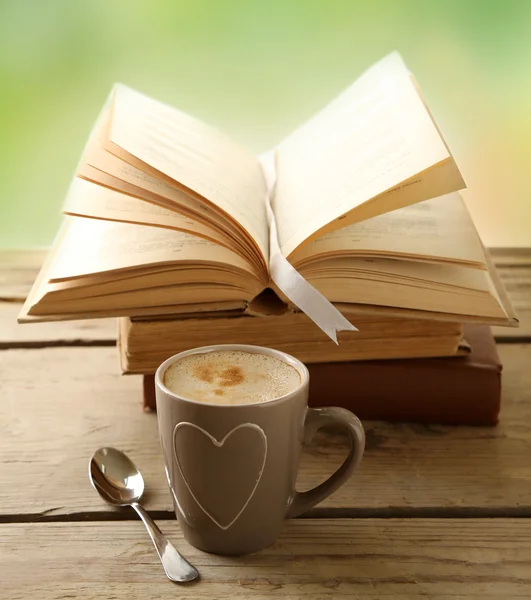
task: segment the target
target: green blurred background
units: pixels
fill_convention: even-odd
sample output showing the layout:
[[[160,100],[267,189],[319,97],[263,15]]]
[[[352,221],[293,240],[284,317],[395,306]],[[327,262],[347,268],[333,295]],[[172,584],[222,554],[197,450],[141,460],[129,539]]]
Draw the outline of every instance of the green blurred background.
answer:
[[[59,224],[61,204],[87,134],[114,81],[120,81],[216,125],[257,152],[272,146],[351,82],[366,68],[394,48],[399,50],[414,73],[467,181],[466,200],[485,244],[493,246],[531,246],[531,0],[499,0],[247,1],[123,0],[0,0],[0,248],[49,246]]]

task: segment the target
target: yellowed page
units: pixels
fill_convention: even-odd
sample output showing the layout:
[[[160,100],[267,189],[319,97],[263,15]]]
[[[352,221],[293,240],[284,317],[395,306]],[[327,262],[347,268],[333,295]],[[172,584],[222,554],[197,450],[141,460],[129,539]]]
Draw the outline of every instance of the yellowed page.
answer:
[[[149,202],[164,206],[178,212],[215,224],[226,229],[230,222],[221,212],[209,203],[188,193],[177,187],[178,183],[173,181],[173,185],[139,169],[104,149],[111,116],[110,107],[106,105],[103,109],[93,130],[84,150],[78,169],[78,175],[89,180]],[[236,230],[234,224],[230,230]]]
[[[215,230],[219,236],[226,240],[224,244],[248,259],[251,264],[256,265],[265,272],[267,262],[254,243],[249,243],[249,238],[242,228],[216,206],[189,191],[183,191],[178,183],[164,176],[166,180],[161,180],[162,174],[153,170],[155,174],[147,173],[105,150],[104,146],[109,127],[111,114],[109,101],[107,102],[100,114],[88,140],[77,170],[78,176],[88,181],[132,197],[129,205],[134,208],[134,202],[138,203],[137,216],[145,215],[150,208],[143,206],[147,203],[169,209]],[[105,212],[92,216],[102,218],[112,218]],[[139,164],[147,169],[144,163]],[[207,238],[216,241],[215,237]],[[151,223],[147,218],[146,223]]]
[[[60,301],[68,301],[118,293],[123,294],[140,290],[152,290],[161,286],[190,285],[198,283],[210,283],[227,287],[242,288],[242,281],[250,282],[255,280],[249,278],[245,272],[232,270],[223,272],[223,279],[220,283],[220,272],[216,264],[212,267],[203,264],[199,269],[183,269],[175,268],[158,272],[156,268],[152,272],[142,275],[100,282],[90,285],[84,285],[89,277],[85,277],[72,280],[64,280],[58,283],[49,284],[47,290],[47,304],[54,304]],[[82,285],[71,285],[78,283]],[[258,289],[257,294],[262,290]]]
[[[507,319],[507,315],[498,298],[493,293],[492,279],[488,271],[474,268],[400,260],[378,259],[334,258],[300,269],[301,274],[330,300],[336,303],[351,303],[388,306],[415,310],[439,312],[466,316],[481,317],[500,320]]]
[[[67,223],[61,242],[61,251],[57,252],[47,272],[49,282],[120,269],[132,269],[148,265],[188,261],[197,264],[203,262],[211,264],[221,264],[228,269],[239,269],[253,274],[252,267],[241,257],[227,249],[203,239],[182,232],[126,223],[74,217],[66,217]]]
[[[318,259],[330,254],[394,257],[409,257],[449,263],[462,263],[486,269],[485,258],[481,243],[471,218],[461,197],[457,192],[448,195],[424,201],[415,205],[393,211],[324,235],[304,245],[293,253],[290,259],[295,266],[313,259]]]
[[[423,201],[427,198],[437,197],[441,195],[447,195],[445,191],[463,188],[462,178],[453,161],[444,161],[419,175],[414,176],[388,191],[378,195],[357,207],[350,216],[331,223],[314,233],[311,237],[317,237],[323,233],[333,230],[340,226],[347,225],[351,222],[358,222]],[[440,195],[434,190],[443,190]]]
[[[375,65],[327,107],[281,143],[276,152],[277,181],[274,206],[282,252],[287,257],[299,246],[318,232],[340,228],[358,220],[356,209],[377,196],[394,189],[400,193],[402,183],[413,184],[428,174],[430,168],[449,161],[450,167],[444,179],[438,178],[420,194],[412,194],[410,203],[446,194],[465,186],[448,150],[416,89],[409,72],[399,55],[394,52]],[[382,198],[387,204],[385,210],[391,210],[392,194],[387,194]],[[403,194],[396,208],[409,203]],[[373,214],[382,213],[373,207]]]
[[[381,258],[368,259],[362,258],[345,258],[340,257],[328,259],[321,264],[312,264],[300,271],[309,278],[317,277],[330,280],[346,278],[353,281],[373,278],[384,281],[402,281],[410,286],[447,288],[451,287],[460,288],[465,292],[490,291],[490,276],[488,271],[466,267],[460,267],[453,265],[437,264]],[[393,300],[387,297],[388,301]]]
[[[198,221],[167,209],[132,197],[80,178],[76,176],[71,185],[63,209],[64,214],[116,221],[157,226],[177,230],[201,237],[227,247],[237,252],[233,241],[221,232]]]
[[[138,201],[153,204],[195,219],[213,227],[225,230],[243,240],[247,239],[234,223],[207,203],[199,201],[178,190],[167,185],[146,174],[102,149],[101,155],[120,165],[121,169],[108,169],[108,161],[99,161],[98,166],[86,163],[79,166],[77,173],[79,177],[91,182],[130,196]],[[156,182],[156,186],[151,184]],[[164,185],[166,189],[161,189]]]
[[[258,246],[263,256],[268,258],[268,231],[265,200],[267,191],[265,182],[258,159],[251,153],[236,144],[229,138],[197,120],[175,109],[140,94],[122,85],[116,85],[112,114],[108,136],[111,145],[108,149],[127,161],[127,155],[132,156],[202,196],[220,208],[243,227]]]
[[[254,243],[249,243],[249,237],[240,226],[217,207],[189,190],[183,191],[181,184],[172,180],[153,169],[149,169],[144,163],[140,163],[144,169],[153,171],[153,173],[148,173],[128,163],[104,149],[111,117],[110,99],[102,109],[88,140],[77,169],[78,176],[92,182],[130,196],[140,203],[139,210],[146,210],[142,205],[146,202],[164,207],[201,222],[210,227],[218,230],[220,235],[225,235],[232,239],[243,255],[247,256],[251,263],[259,265],[265,271],[267,262]],[[102,214],[94,217],[108,218]]]

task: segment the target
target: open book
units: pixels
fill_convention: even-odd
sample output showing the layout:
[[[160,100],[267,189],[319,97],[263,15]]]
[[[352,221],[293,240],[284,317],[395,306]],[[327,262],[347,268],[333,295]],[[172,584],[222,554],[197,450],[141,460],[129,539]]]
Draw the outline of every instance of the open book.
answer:
[[[133,316],[244,310],[266,313],[281,310],[287,299],[271,280],[268,205],[272,208],[281,253],[310,284],[337,306],[357,305],[368,310],[462,321],[471,320],[510,324],[514,319],[489,269],[487,256],[461,197],[455,192],[465,186],[462,177],[405,64],[396,52],[374,65],[337,98],[272,150],[276,179],[274,190],[270,195],[261,160],[205,123],[121,85],[115,85],[90,135],[65,202],[63,225],[20,316],[20,321],[128,315]],[[281,300],[271,302],[271,298],[270,287]]]

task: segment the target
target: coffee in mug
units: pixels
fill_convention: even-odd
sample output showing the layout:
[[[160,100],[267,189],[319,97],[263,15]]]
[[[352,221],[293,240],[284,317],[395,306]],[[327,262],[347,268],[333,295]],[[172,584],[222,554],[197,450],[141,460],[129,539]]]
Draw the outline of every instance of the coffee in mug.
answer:
[[[301,385],[301,378],[298,371],[287,363],[275,357],[264,354],[246,352],[237,350],[221,350],[211,352],[190,354],[172,363],[165,372],[163,377],[164,385],[172,392],[183,398],[207,403],[237,405],[264,402],[278,398],[290,393]]]
[[[190,350],[171,357],[158,368],[155,378],[158,423],[166,472],[177,518],[186,539],[200,550],[221,554],[244,554],[259,550],[275,542],[286,518],[295,517],[319,503],[345,483],[361,460],[365,439],[362,425],[355,415],[344,409],[332,407],[318,409],[308,408],[309,373],[305,365],[290,355],[264,347],[241,345],[218,345]],[[328,480],[305,492],[297,492],[295,487],[302,449],[319,428],[339,424],[350,436],[351,449],[343,464]]]

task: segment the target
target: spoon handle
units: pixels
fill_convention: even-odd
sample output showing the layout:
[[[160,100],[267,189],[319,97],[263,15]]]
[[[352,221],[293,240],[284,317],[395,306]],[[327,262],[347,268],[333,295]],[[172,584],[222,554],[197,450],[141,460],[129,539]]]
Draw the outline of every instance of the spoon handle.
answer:
[[[166,574],[169,579],[175,582],[183,582],[190,581],[198,577],[199,573],[175,548],[167,539],[149,515],[141,505],[135,502],[130,504],[138,514],[146,527],[158,554]]]

